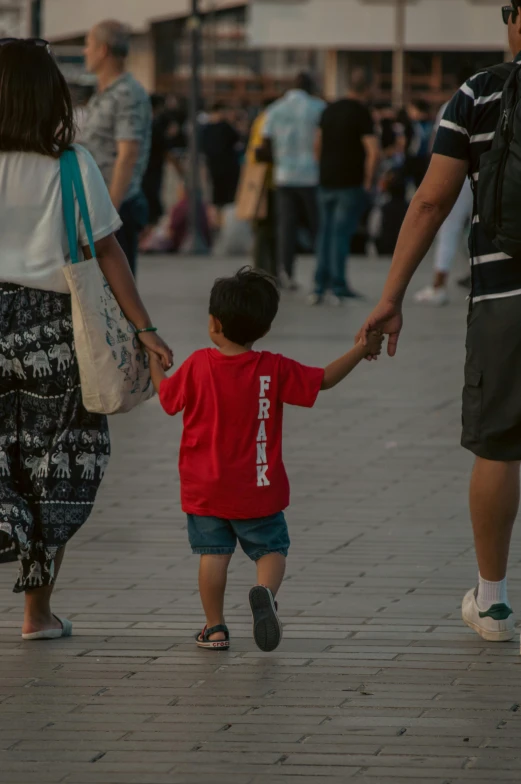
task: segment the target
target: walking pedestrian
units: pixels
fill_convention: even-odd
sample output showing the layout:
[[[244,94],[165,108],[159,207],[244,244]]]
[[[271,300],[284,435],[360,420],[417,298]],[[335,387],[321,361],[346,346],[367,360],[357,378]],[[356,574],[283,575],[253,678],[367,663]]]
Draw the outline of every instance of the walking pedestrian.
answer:
[[[169,122],[165,109],[165,97],[154,93],[150,98],[151,102],[153,117],[150,153],[148,164],[142,182],[143,192],[147,200],[148,208],[148,224],[150,228],[156,225],[164,213],[162,198],[162,191],[165,167],[168,150],[168,139],[167,134]]]
[[[202,151],[205,157],[212,187],[212,203],[217,211],[217,221],[220,228],[222,224],[222,209],[234,202],[240,175],[239,152],[238,147],[240,140],[239,134],[226,117],[226,106],[218,101],[211,109],[208,121],[202,128]]]
[[[430,107],[427,101],[420,99],[416,99],[411,102],[408,108],[408,114],[411,121],[412,137],[407,152],[407,163],[406,161],[407,172],[417,189],[423,180],[429,165],[430,159],[430,149],[434,125],[430,117]]]
[[[320,163],[319,211],[320,226],[318,244],[318,261],[315,276],[315,287],[309,303],[316,306],[321,303],[327,291],[331,291],[333,304],[341,304],[345,299],[359,296],[346,281],[346,266],[352,241],[364,212],[368,209],[380,153],[372,116],[367,105],[370,94],[370,84],[364,71],[359,69],[351,75],[350,86],[347,96],[326,108],[321,119],[316,141],[316,153]]]
[[[216,650],[229,649],[230,637],[224,616],[224,601],[228,568],[238,541],[249,558],[256,563],[258,584],[250,590],[250,605],[253,613],[255,642],[262,651],[271,651],[278,647],[282,634],[275,598],[284,577],[290,541],[284,511],[289,504],[289,485],[282,457],[282,422],[284,404],[312,408],[321,390],[328,390],[340,383],[369,355],[376,356],[381,352],[382,334],[369,334],[367,347],[360,344],[324,369],[307,367],[278,354],[253,350],[253,345],[269,332],[279,307],[279,295],[274,280],[260,272],[245,268],[232,277],[216,281],[210,296],[209,333],[215,348],[196,351],[168,380],[160,363],[151,358],[152,377],[165,412],[172,416],[184,411],[184,430],[180,453],[182,505],[188,517],[188,533],[193,552],[200,556],[199,586],[207,624],[196,637],[198,647]]]
[[[507,591],[507,570],[511,537],[519,505],[521,448],[521,259],[500,252],[480,220],[477,205],[480,195],[483,155],[490,152],[501,115],[502,94],[509,74],[521,66],[521,1],[513,0],[511,4],[502,9],[514,62],[484,70],[463,84],[447,108],[436,139],[432,163],[406,217],[387,282],[379,303],[360,331],[362,337],[376,328],[390,335],[388,353],[394,357],[403,322],[402,303],[411,278],[433,241],[438,230],[456,202],[466,177],[471,176],[477,188],[470,238],[472,283],[467,338],[467,353],[463,399],[463,430],[462,445],[476,456],[470,487],[470,507],[479,572],[478,587],[470,590],[463,599],[463,621],[487,641],[511,640],[515,634],[515,622]],[[500,184],[506,172],[501,169],[496,172]]]
[[[258,160],[265,162],[274,161],[277,192],[277,234],[279,274],[283,283],[291,290],[297,289],[294,274],[294,266],[299,225],[303,222],[309,230],[315,245],[318,228],[317,203],[317,188],[319,180],[319,168],[314,151],[315,135],[326,103],[313,95],[314,87],[311,77],[305,73],[300,73],[296,80],[294,89],[290,90],[270,107],[263,130],[263,146],[257,154]]]
[[[97,76],[97,90],[87,106],[81,141],[93,156],[102,173],[110,193],[113,204],[120,214],[122,226],[117,236],[135,276],[136,271],[139,235],[148,222],[147,202],[142,189],[142,182],[149,159],[152,128],[152,111],[149,97],[143,86],[124,68],[129,51],[129,32],[125,26],[116,21],[108,20],[97,24],[87,36],[85,54],[87,70]]]
[[[71,297],[63,270],[70,257],[60,183],[60,157],[74,142],[74,115],[68,87],[45,40],[0,40],[0,270],[0,563],[19,561],[19,575],[13,590],[25,593],[25,613],[22,631],[24,639],[48,639],[71,635],[71,622],[54,617],[49,603],[67,543],[89,517],[109,459],[110,441],[106,417],[87,412],[83,403],[72,325]],[[126,260],[114,235],[121,223],[96,163],[84,148],[76,146],[76,152],[84,184],[98,263],[123,311],[138,330],[152,325],[137,291]],[[168,363],[171,354],[160,338],[150,331],[142,335],[144,345]],[[82,224],[78,238],[85,257],[90,258],[86,231]]]

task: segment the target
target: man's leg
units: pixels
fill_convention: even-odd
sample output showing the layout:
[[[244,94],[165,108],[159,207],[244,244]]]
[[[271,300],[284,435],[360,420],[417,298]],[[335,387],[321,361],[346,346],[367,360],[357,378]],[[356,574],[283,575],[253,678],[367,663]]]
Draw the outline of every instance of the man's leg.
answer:
[[[367,198],[365,192],[362,188],[349,188],[338,191],[335,203],[332,232],[333,256],[333,293],[339,297],[348,297],[351,290],[346,281],[346,267],[349,256],[352,241],[367,203]]]
[[[295,189],[288,187],[282,187],[278,189],[277,197],[278,215],[278,259],[279,269],[284,271],[291,281],[293,278],[294,262],[296,249],[296,245],[298,221],[298,205],[296,199]]]
[[[326,293],[331,281],[331,240],[334,203],[328,190],[320,188],[318,195],[319,229],[317,244],[317,265],[315,275],[315,289],[316,301]]]
[[[225,624],[224,613],[224,600],[227,581],[227,574],[232,555],[209,555],[201,555],[199,573],[199,590],[208,628]],[[210,636],[209,640],[225,640],[224,632],[218,632]]]
[[[476,552],[480,574],[485,581],[497,583],[506,577],[512,531],[519,507],[520,493],[520,462],[496,462],[477,457],[475,464],[470,485],[470,508],[475,540]]]

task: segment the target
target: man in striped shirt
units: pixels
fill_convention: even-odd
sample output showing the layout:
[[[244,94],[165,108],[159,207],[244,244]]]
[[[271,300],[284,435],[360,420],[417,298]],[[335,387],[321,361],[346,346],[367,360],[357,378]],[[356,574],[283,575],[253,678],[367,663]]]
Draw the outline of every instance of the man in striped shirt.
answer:
[[[521,449],[521,258],[515,259],[499,251],[484,231],[474,206],[470,243],[473,283],[467,338],[467,355],[463,401],[463,446],[477,455],[470,490],[470,506],[479,571],[479,586],[469,591],[463,601],[463,620],[487,641],[511,640],[515,634],[514,617],[508,601],[506,577],[511,534],[519,506]],[[394,357],[403,323],[402,303],[411,278],[433,242],[437,232],[455,204],[467,176],[479,190],[480,156],[490,150],[500,117],[502,92],[508,74],[497,68],[479,73],[464,83],[447,107],[435,142],[431,166],[411,205],[403,226],[391,269],[380,302],[357,336],[366,340],[369,332],[380,329],[389,336],[388,354]],[[509,43],[515,62],[521,64],[521,0],[511,0],[511,6],[502,7],[503,20],[508,26]]]

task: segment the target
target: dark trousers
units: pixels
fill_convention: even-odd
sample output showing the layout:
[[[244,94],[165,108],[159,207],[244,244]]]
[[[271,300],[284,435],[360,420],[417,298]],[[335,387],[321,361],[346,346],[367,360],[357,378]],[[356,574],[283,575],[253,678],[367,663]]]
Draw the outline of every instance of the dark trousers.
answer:
[[[271,188],[268,192],[268,210],[266,218],[253,221],[254,243],[254,266],[259,269],[263,270],[273,276],[277,277],[277,250],[276,237],[275,214],[275,193]]]
[[[317,187],[300,187],[284,186],[277,189],[277,197],[278,263],[280,268],[284,270],[290,279],[293,277],[294,263],[297,245],[297,238],[299,226],[303,224],[309,229],[314,245],[318,230],[317,197]]]
[[[119,211],[120,217],[123,223],[121,229],[117,232],[116,236],[128,260],[132,273],[136,276],[139,235],[147,224],[148,218],[148,207],[146,199],[143,192],[122,203]]]

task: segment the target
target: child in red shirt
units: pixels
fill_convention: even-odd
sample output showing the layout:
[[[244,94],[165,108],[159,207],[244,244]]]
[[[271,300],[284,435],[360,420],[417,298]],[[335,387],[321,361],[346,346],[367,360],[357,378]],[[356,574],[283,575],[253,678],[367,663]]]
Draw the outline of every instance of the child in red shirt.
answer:
[[[251,589],[249,598],[254,620],[254,638],[261,651],[272,651],[279,645],[282,635],[275,597],[283,580],[290,541],[283,511],[290,503],[289,483],[282,459],[282,424],[284,404],[313,408],[320,390],[330,389],[341,381],[366,357],[375,357],[381,353],[383,337],[376,333],[369,336],[367,347],[360,343],[344,356],[324,369],[307,367],[277,354],[252,349],[254,343],[267,334],[278,311],[279,294],[273,280],[263,273],[245,267],[233,277],[216,281],[211,293],[209,325],[210,338],[217,348],[196,351],[170,378],[166,377],[159,361],[151,356],[152,378],[164,409],[169,416],[184,411],[184,430],[181,443],[179,463],[183,511],[188,515],[188,533],[193,552],[200,555],[199,587],[207,624],[196,638],[198,646],[218,650],[228,649],[230,636],[224,620],[224,599],[228,567],[238,541],[245,552],[257,565],[257,585]]]

